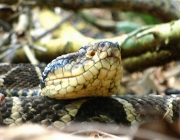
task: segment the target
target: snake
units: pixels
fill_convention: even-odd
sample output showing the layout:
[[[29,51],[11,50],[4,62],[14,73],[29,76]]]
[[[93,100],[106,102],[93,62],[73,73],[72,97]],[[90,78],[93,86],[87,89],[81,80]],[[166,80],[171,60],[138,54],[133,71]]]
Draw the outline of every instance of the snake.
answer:
[[[66,54],[58,57],[50,62],[46,67],[29,64],[0,64],[0,93],[6,96],[0,104],[0,126],[12,126],[21,125],[25,123],[37,123],[47,127],[54,127],[59,129],[63,129],[68,125],[78,122],[85,122],[108,123],[122,125],[128,125],[132,126],[141,123],[152,120],[157,120],[166,119],[170,122],[178,121],[180,117],[180,97],[174,96],[150,95],[146,95],[142,96],[138,95],[115,95],[115,94],[119,87],[122,76],[123,70],[121,56],[121,47],[117,42],[103,41],[86,45],[80,48],[78,52]]]

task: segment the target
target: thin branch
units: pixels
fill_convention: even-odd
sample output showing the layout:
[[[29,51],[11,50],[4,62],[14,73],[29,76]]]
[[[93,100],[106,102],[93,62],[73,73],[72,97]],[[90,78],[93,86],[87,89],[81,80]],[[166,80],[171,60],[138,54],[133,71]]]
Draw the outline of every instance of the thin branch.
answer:
[[[27,43],[25,41],[24,43],[13,45],[11,45],[9,49],[0,55],[0,59],[4,58],[5,57],[11,53],[15,52],[15,51],[23,46],[23,44]]]
[[[34,54],[27,44],[23,46],[24,51],[26,55],[27,56],[29,61],[30,61],[31,64],[36,64],[34,65],[39,64],[39,61],[36,59]]]

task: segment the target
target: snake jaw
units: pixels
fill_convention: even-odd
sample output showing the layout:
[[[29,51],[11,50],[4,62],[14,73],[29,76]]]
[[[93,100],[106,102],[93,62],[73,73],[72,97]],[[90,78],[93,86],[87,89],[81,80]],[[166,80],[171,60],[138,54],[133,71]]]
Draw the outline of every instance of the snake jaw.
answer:
[[[120,48],[118,43],[114,43],[106,41],[96,43],[93,45],[88,45],[80,48],[78,52],[60,56],[47,65],[43,73],[43,79],[41,84],[42,94],[43,94],[52,98],[63,99],[76,98],[90,96],[109,96],[115,92],[119,86],[122,75],[122,68],[120,52]]]

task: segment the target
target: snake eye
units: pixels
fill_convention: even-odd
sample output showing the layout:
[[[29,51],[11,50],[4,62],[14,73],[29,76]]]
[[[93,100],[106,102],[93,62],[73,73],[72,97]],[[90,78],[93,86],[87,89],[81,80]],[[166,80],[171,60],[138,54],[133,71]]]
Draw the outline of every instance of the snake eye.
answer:
[[[87,52],[86,57],[91,58],[96,54],[96,50],[90,48],[90,49],[87,50]]]
[[[95,54],[95,52],[93,50],[91,53],[90,51],[90,56],[94,56]]]

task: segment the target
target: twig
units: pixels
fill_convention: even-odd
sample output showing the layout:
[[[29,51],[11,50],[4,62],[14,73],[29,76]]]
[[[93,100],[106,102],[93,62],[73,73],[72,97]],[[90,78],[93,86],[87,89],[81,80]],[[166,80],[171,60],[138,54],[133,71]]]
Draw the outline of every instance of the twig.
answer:
[[[90,133],[95,132],[99,134],[104,134],[102,135],[108,136],[115,139],[119,139],[119,137],[105,132],[97,130],[79,130],[70,134],[71,135],[75,135],[81,133]]]
[[[135,128],[125,127],[127,126],[121,127],[119,127],[119,125],[112,124],[108,124],[107,126],[107,124],[95,123],[89,122],[91,123],[85,122],[87,123],[83,123],[83,125],[80,123],[74,123],[69,126],[66,126],[65,129],[62,130],[65,132],[69,132],[67,133],[75,134],[81,131],[81,130],[85,130],[90,131],[95,130],[102,131],[106,133],[109,133],[117,135],[125,135],[129,134],[131,135],[135,133],[131,130]],[[74,130],[77,130],[77,132],[74,132]]]
[[[14,46],[11,45],[10,49],[9,49],[0,55],[0,59],[4,58],[6,56],[15,51],[23,46],[23,44],[27,43],[25,41],[24,43],[18,44],[14,45],[16,46],[12,45]]]
[[[43,52],[47,52],[47,48],[45,48],[40,46],[34,45],[31,47],[39,51]]]
[[[29,23],[30,19],[30,11],[29,7],[24,7],[24,12],[19,15],[18,23],[14,30],[15,30],[15,31],[17,35],[21,35],[28,29],[30,22]]]
[[[39,61],[36,59],[34,54],[27,44],[23,46],[24,51],[29,60],[31,64],[39,64]]]

